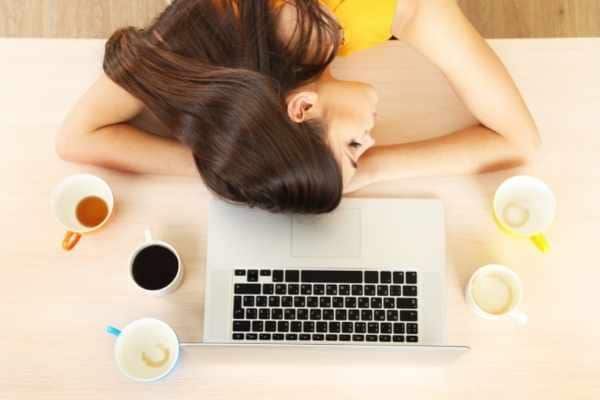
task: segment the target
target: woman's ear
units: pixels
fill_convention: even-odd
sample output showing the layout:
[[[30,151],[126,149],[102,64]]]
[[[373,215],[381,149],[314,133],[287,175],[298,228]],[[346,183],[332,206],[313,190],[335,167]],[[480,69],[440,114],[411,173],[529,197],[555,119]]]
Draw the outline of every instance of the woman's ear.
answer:
[[[287,111],[289,116],[294,122],[299,123],[315,118],[319,116],[318,108],[318,95],[316,92],[308,91],[302,91],[290,95],[287,100]]]

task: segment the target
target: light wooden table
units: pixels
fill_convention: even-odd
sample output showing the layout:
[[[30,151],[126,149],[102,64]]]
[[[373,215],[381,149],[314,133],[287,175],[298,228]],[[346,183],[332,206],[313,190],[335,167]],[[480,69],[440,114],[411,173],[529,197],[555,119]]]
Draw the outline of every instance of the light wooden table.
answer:
[[[375,186],[363,191],[360,196],[440,197],[447,212],[449,343],[471,345],[472,351],[450,366],[429,368],[352,365],[324,366],[317,359],[312,366],[236,362],[236,352],[217,362],[205,360],[201,349],[185,349],[178,370],[157,385],[143,385],[130,382],[118,373],[113,361],[113,339],[103,332],[108,323],[121,326],[138,317],[155,316],[171,324],[185,342],[201,339],[207,192],[197,179],[127,175],[61,162],[53,151],[53,136],[68,107],[91,82],[100,69],[103,41],[0,40],[0,134],[2,238],[0,244],[2,283],[0,298],[1,341],[0,362],[0,399],[184,399],[366,399],[383,398],[592,399],[600,397],[600,324],[597,307],[600,302],[600,264],[597,250],[600,245],[600,39],[491,41],[510,69],[537,119],[545,144],[537,162],[525,168],[478,176],[416,179]],[[377,134],[381,142],[405,141],[445,133],[473,122],[437,70],[400,43],[391,43],[337,63],[338,75],[373,82],[380,92],[380,123]],[[558,199],[558,216],[549,234],[554,248],[549,255],[540,255],[531,244],[504,236],[490,218],[490,201],[495,188],[505,178],[521,172],[542,177],[554,188]],[[73,253],[63,253],[59,245],[63,232],[50,211],[49,198],[52,189],[64,176],[88,170],[108,180],[114,191],[117,208],[113,218],[103,231],[85,237]],[[492,262],[507,264],[521,275],[525,288],[524,309],[531,318],[527,326],[478,319],[465,307],[462,292],[469,275],[479,266]],[[144,227],[152,227],[155,236],[171,241],[181,252],[186,268],[186,279],[177,293],[160,299],[139,295],[127,279],[127,262],[130,251],[142,240]]]

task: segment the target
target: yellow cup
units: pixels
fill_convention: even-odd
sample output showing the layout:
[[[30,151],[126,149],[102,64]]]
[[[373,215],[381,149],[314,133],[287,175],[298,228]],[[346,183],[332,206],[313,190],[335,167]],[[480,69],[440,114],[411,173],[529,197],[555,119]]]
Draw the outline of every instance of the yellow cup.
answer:
[[[555,217],[556,207],[556,201],[553,192],[542,180],[529,176],[515,176],[504,181],[496,191],[493,202],[494,220],[503,231],[511,236],[519,238],[529,238],[532,242],[541,252],[545,253],[549,251],[550,245],[543,232],[548,229]]]

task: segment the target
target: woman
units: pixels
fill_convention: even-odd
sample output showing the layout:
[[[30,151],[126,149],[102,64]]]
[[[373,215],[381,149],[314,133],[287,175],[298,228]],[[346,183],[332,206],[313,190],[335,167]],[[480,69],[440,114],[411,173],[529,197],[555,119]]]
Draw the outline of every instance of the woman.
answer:
[[[475,173],[522,163],[535,151],[539,142],[535,124],[511,78],[497,57],[464,17],[454,0],[322,0],[271,1],[223,0],[177,0],[144,32],[131,29],[117,32],[108,42],[103,75],[75,106],[58,136],[57,149],[62,158],[135,172],[200,175],[211,190],[225,199],[271,210],[312,213],[332,211],[340,201],[341,194],[378,181],[423,175]],[[326,69],[336,54],[348,54],[384,41],[392,34],[412,46],[437,65],[480,124],[440,138],[403,145],[376,147],[370,133],[373,127],[377,95],[370,85],[336,80]],[[143,133],[126,122],[146,108],[156,115],[184,145]]]

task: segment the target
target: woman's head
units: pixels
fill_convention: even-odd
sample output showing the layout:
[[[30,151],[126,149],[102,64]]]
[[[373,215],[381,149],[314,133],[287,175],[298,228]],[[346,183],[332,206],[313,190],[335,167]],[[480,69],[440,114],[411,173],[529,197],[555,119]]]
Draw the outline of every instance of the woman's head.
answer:
[[[342,173],[323,126],[319,120],[294,121],[287,112],[285,100],[291,89],[316,79],[332,60],[339,44],[339,28],[315,1],[302,0],[297,6],[302,20],[288,41],[281,40],[278,34],[279,2],[215,0],[177,0],[146,30],[126,29],[116,32],[107,43],[104,68],[108,76],[145,104],[178,138],[192,149],[200,174],[209,188],[222,198],[274,211],[316,213],[332,211],[340,202],[342,191]],[[314,51],[313,43],[327,43],[324,51]]]

